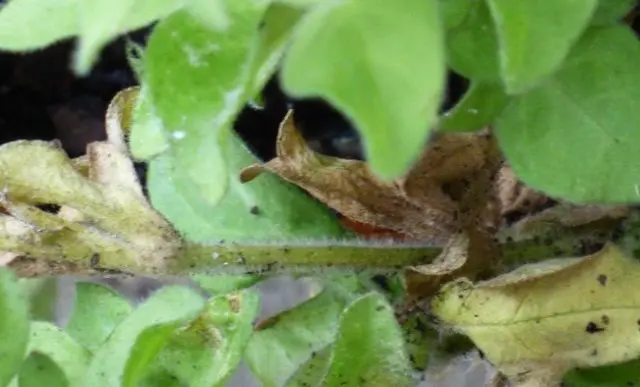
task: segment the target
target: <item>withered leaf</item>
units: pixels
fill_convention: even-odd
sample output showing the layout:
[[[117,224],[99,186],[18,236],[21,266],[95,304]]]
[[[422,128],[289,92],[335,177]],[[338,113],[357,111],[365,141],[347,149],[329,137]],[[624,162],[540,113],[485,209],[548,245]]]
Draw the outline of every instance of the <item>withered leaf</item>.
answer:
[[[569,229],[576,231],[583,230],[590,230],[594,232],[601,230],[609,230],[629,216],[630,210],[628,206],[612,205],[577,205],[561,201],[554,206],[527,216],[503,231],[504,235],[516,240],[520,240],[544,235],[548,236],[566,234]]]
[[[409,300],[419,299],[433,295],[440,289],[441,285],[460,277],[464,277],[470,279],[485,278],[494,272],[495,266],[500,260],[501,252],[492,235],[485,230],[474,228],[459,233],[451,237],[436,260],[430,264],[408,268],[405,273],[406,285]]]
[[[524,215],[535,211],[536,209],[546,205],[551,200],[545,195],[527,186],[517,178],[509,166],[505,165],[500,168],[496,182],[502,217],[508,217]]]
[[[440,136],[430,145],[411,171],[404,178],[393,181],[381,181],[371,171],[365,162],[335,158],[313,152],[307,145],[295,126],[293,113],[289,112],[281,126],[277,141],[277,157],[262,165],[252,165],[242,171],[240,177],[243,182],[249,181],[266,169],[297,185],[345,216],[355,221],[394,231],[415,240],[442,243],[446,242],[450,235],[462,227],[463,219],[469,219],[486,208],[488,193],[492,188],[491,180],[499,162],[499,155],[491,136],[464,133]]]
[[[557,384],[566,370],[577,367],[592,367],[620,362],[640,356],[640,341],[633,338],[640,335],[640,294],[636,291],[640,276],[640,263],[628,257],[613,244],[608,244],[602,251],[584,258],[557,259],[523,266],[512,272],[488,281],[474,284],[463,278],[445,285],[438,296],[432,301],[432,310],[441,321],[452,326],[458,331],[469,336],[490,361],[519,386],[543,386]]]
[[[0,181],[3,190],[0,204],[7,214],[0,216],[0,251],[53,259],[64,256],[68,259],[81,260],[82,264],[89,265],[88,258],[98,252],[101,256],[101,262],[110,267],[119,267],[125,270],[161,271],[164,259],[172,255],[181,243],[180,238],[162,216],[151,207],[144,196],[133,165],[125,145],[125,137],[130,121],[120,106],[128,101],[136,90],[128,89],[120,93],[111,104],[107,116],[108,141],[90,143],[87,148],[87,155],[71,161],[56,142],[30,141],[17,141],[0,146]],[[36,207],[39,203],[60,205],[60,210],[55,214],[45,212]]]

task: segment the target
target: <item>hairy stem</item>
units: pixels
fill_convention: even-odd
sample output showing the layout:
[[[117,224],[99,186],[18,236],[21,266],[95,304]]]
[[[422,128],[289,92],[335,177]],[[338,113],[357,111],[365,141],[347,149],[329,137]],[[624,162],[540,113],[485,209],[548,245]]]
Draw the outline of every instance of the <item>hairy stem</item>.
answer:
[[[147,275],[224,274],[271,274],[288,272],[316,274],[323,271],[334,270],[385,272],[393,272],[408,266],[428,264],[434,261],[442,251],[441,247],[410,244],[372,243],[357,241],[311,241],[303,244],[244,244],[238,243],[203,245],[185,243],[177,252],[158,265],[143,266],[138,262],[128,262],[96,259],[96,253],[89,254],[85,249],[79,249],[77,254],[68,254],[62,259],[50,254],[16,259],[10,265],[22,276],[30,277],[51,274],[51,268],[57,274],[88,274],[123,273]],[[532,232],[512,228],[501,231],[497,237],[503,252],[502,262],[509,267],[556,257],[576,257],[594,252],[613,238],[621,243],[622,247],[632,251],[638,249],[638,216],[631,216],[626,222],[575,228],[562,227],[556,224],[549,224]],[[43,265],[43,259],[49,262]]]
[[[280,272],[312,272],[324,269],[333,269],[387,271],[395,271],[407,266],[429,263],[437,257],[442,248],[436,246],[385,244],[366,245],[361,243],[345,241],[341,242],[318,242],[306,244],[289,245],[265,244],[261,245],[223,244],[211,246],[191,245],[187,244],[173,262],[170,271],[175,273],[204,272],[234,271],[238,271],[259,274],[268,274]]]

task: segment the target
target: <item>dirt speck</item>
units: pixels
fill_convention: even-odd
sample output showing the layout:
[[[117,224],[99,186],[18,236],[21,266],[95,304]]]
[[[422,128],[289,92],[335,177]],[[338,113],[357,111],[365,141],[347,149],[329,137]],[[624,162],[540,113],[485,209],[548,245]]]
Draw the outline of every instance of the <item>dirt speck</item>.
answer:
[[[595,323],[593,322],[589,322],[586,326],[585,331],[590,334],[594,334],[599,332],[603,332],[605,329],[600,327]]]
[[[597,280],[602,286],[606,286],[607,282],[608,279],[606,275],[602,274],[601,274],[597,276]]]

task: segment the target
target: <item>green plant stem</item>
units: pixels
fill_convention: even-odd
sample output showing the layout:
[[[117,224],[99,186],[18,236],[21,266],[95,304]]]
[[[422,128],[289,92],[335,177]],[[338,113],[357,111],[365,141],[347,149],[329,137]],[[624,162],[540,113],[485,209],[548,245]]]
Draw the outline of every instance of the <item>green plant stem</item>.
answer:
[[[302,245],[288,245],[266,244],[262,245],[224,244],[206,246],[198,245],[186,245],[173,261],[168,271],[173,274],[194,273],[215,273],[224,272],[266,274],[285,272],[315,272],[328,269],[359,270],[368,270],[386,272],[396,271],[408,266],[422,265],[432,263],[439,255],[442,250],[439,246],[400,244],[365,245],[361,243],[351,243],[347,242],[331,242]],[[518,234],[509,229],[504,231],[498,236],[503,252],[502,263],[509,267],[556,257],[572,257],[584,255],[591,252],[589,247],[597,248],[612,238],[609,231],[598,229],[576,230],[569,229],[559,230],[555,227],[549,227],[534,236]]]
[[[32,258],[18,258],[10,264],[20,275],[30,277],[55,274],[86,274],[123,273],[145,275],[230,274],[316,273],[329,270],[393,272],[408,266],[430,264],[437,258],[441,251],[441,247],[410,244],[366,244],[361,241],[317,241],[303,244],[261,244],[223,243],[211,245],[202,245],[186,243],[173,255],[160,263],[145,265],[130,259],[113,260],[103,259],[96,265],[95,259],[84,249],[61,249],[68,253],[62,260],[51,254],[32,254]],[[502,262],[509,268],[528,263],[556,257],[576,257],[594,252],[611,239],[615,228],[611,224],[578,228],[566,228],[553,223],[526,233],[514,228],[504,230],[497,236],[503,252]],[[619,240],[628,251],[637,250],[639,225],[634,216],[618,227]],[[28,254],[33,251],[47,252],[46,245],[22,252]],[[0,249],[16,245],[0,238]]]
[[[187,244],[173,262],[170,271],[176,273],[207,272],[231,271],[248,272],[256,274],[266,274],[296,271],[300,272],[333,269],[387,271],[395,271],[407,266],[423,264],[431,262],[439,255],[441,248],[436,246],[398,245],[365,245],[361,243],[335,242],[318,242],[303,245],[273,244],[256,245],[230,244],[221,244],[212,246],[192,245]]]

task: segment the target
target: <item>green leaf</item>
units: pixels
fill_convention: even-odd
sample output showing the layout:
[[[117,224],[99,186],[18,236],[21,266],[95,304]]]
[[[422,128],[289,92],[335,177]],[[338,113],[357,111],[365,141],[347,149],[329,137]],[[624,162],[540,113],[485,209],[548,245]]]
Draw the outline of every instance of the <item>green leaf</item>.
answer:
[[[471,10],[473,4],[468,0],[439,0],[439,6],[443,24],[446,30],[457,27],[464,21]],[[476,2],[482,4],[481,0]]]
[[[403,334],[397,323],[393,310],[382,295],[375,293],[370,293],[353,302],[342,315],[336,341],[333,346],[332,358],[328,373],[323,385],[327,387],[352,387],[394,386],[399,387],[416,385],[411,376],[411,367],[405,351]]]
[[[401,326],[403,333],[406,347],[413,369],[424,371],[430,363],[430,354],[432,358],[439,343],[442,348],[442,342],[439,336],[443,336],[439,332],[428,323],[426,314],[421,313],[417,313],[408,316],[403,322]]]
[[[116,292],[100,284],[80,282],[76,284],[76,297],[72,313],[66,329],[70,336],[92,353],[96,352],[113,331],[132,311],[131,305]]]
[[[579,369],[573,370],[567,373],[564,377],[564,384],[568,387],[625,387],[637,385],[640,381],[640,374],[638,370],[640,366],[640,360],[633,360],[623,363],[609,366]]]
[[[337,2],[326,2],[311,9],[300,23],[283,65],[282,81],[286,91],[297,96],[321,96],[351,119],[362,135],[371,167],[380,177],[388,179],[397,177],[407,170],[422,152],[430,129],[435,121],[442,97],[445,80],[444,40],[436,1],[410,0],[389,1],[385,0],[352,0]],[[326,58],[340,58],[337,62]]]
[[[69,387],[81,387],[85,386],[85,373],[90,359],[88,351],[76,342],[65,332],[58,327],[48,322],[40,322],[36,321],[31,323],[31,337],[28,352],[31,353],[35,352],[49,357],[59,368],[65,376]]]
[[[271,174],[262,174],[249,183],[241,184],[236,176],[230,177],[230,190],[216,208],[187,190],[179,193],[176,189],[180,186],[171,170],[171,162],[165,154],[152,160],[149,165],[148,178],[148,186],[151,201],[154,207],[170,219],[177,230],[184,234],[187,239],[198,242],[217,242],[221,239],[230,240],[280,240],[309,237],[343,236],[347,234],[326,207],[308,197],[296,187]],[[257,161],[234,134],[228,133],[220,147],[225,151],[226,161],[231,171],[237,171]]]
[[[169,142],[174,172],[184,178],[185,184],[179,191],[194,190],[189,194],[213,206],[221,200],[229,186],[228,177],[229,173],[219,144],[221,132],[228,131],[237,114],[246,102],[251,79],[251,62],[255,48],[257,29],[267,2],[263,1],[237,0],[229,10],[232,23],[228,29],[220,31],[210,29],[186,11],[177,12],[160,22],[155,28],[150,38],[144,60],[144,76],[149,95]]]
[[[207,26],[215,30],[224,30],[229,28],[230,21],[226,9],[226,0],[186,0],[186,9],[190,12],[192,16],[199,20]]]
[[[299,7],[291,6],[284,4],[275,3],[270,5],[266,11],[260,28],[258,48],[254,64],[255,68],[251,95],[258,95],[279,64],[287,46],[291,39],[294,28],[303,15],[303,11]]]
[[[439,130],[452,132],[469,131],[475,131],[493,123],[507,105],[509,97],[505,94],[501,85],[496,83],[475,81],[470,86],[463,98],[459,101],[457,105],[443,115],[439,126]]]
[[[34,352],[27,357],[21,367],[16,386],[25,387],[40,387],[44,386],[51,387],[68,387],[69,383],[61,369],[56,365],[52,359],[47,356]]]
[[[79,29],[77,11],[78,0],[64,0],[44,2],[40,0],[12,0],[0,7],[0,49],[11,51],[25,51],[39,49],[50,45],[58,41],[76,35]],[[25,26],[28,26],[28,33],[25,33]]]
[[[577,202],[637,202],[640,195],[640,165],[635,161],[640,149],[637,136],[640,125],[640,110],[637,105],[640,100],[640,73],[637,66],[640,61],[640,46],[634,34],[624,25],[589,30],[573,50],[562,69],[538,89],[514,99],[503,112],[495,127],[502,149],[517,176],[533,188],[543,191],[549,195]]]
[[[93,0],[91,1],[80,1],[77,10],[77,14],[81,37],[75,54],[74,69],[77,74],[86,75],[95,61],[102,47],[114,37],[119,34],[120,29],[127,16],[132,10],[135,0]]]
[[[321,384],[325,377],[331,361],[331,346],[329,345],[317,352],[313,352],[307,361],[302,365],[298,369],[286,383],[284,387],[314,387],[323,386]]]
[[[192,321],[203,309],[205,305],[203,298],[191,289],[185,287],[169,286],[158,291],[119,324],[103,345],[96,353],[90,365],[87,377],[86,385],[96,387],[109,386],[135,387],[142,378],[153,359],[174,333],[176,329]]]
[[[253,321],[259,310],[259,297],[256,291],[245,291],[239,293],[229,294],[212,298],[203,314],[186,328],[175,334],[167,345],[159,354],[154,365],[159,372],[173,375],[186,386],[203,387],[224,386],[240,363],[244,349],[253,331]]]
[[[627,15],[633,8],[637,4],[637,0],[600,0],[591,21],[591,24],[596,25],[604,25],[617,23]]]
[[[27,293],[30,303],[30,316],[32,320],[51,321],[55,320],[55,313],[56,301],[58,297],[58,279],[55,277],[46,277],[42,278],[22,278],[18,280],[23,288],[23,291]]]
[[[129,66],[138,80],[142,79],[144,68],[143,63],[144,51],[144,47],[140,44],[136,42],[129,38],[125,38],[125,55]],[[134,97],[138,98],[137,93]]]
[[[182,0],[159,0],[139,2],[130,0],[106,1],[102,0],[89,2],[76,0],[62,0],[43,3],[37,0],[13,0],[0,8],[0,49],[12,51],[28,51],[43,48],[63,39],[79,35],[79,48],[75,57],[74,68],[78,74],[87,74],[93,62],[104,45],[122,33],[140,28],[175,11],[182,5]],[[29,26],[28,33],[25,33],[24,26]]]
[[[245,275],[216,275],[194,274],[189,277],[202,288],[212,294],[221,294],[228,293],[232,291],[247,288],[255,284],[263,279],[263,276]]]
[[[129,137],[129,147],[132,155],[135,159],[142,160],[147,160],[165,151],[169,148],[169,141],[165,133],[162,122],[158,116],[150,99],[148,87],[143,85],[135,96],[136,100],[135,106],[132,115],[131,133]],[[145,63],[143,59],[142,65]]]
[[[344,297],[337,296],[336,292],[325,290],[318,295],[294,308],[279,314],[260,324],[250,341],[245,353],[245,360],[252,371],[264,387],[281,387],[285,381],[316,352],[321,350],[333,341],[339,317],[345,305],[346,301]]]
[[[448,5],[445,10],[453,8],[445,16],[445,20],[452,24],[446,31],[446,39],[447,61],[450,67],[458,73],[472,80],[478,80],[492,82],[497,82],[500,78],[500,70],[498,52],[498,39],[494,24],[485,1],[475,0],[458,0]],[[462,8],[466,11],[463,16],[457,14],[451,15],[453,11],[461,12]]]
[[[324,2],[324,0],[274,0],[274,3],[278,4],[279,3],[300,8],[307,8],[315,6]]]
[[[28,312],[29,304],[24,293],[22,288],[11,271],[4,267],[0,267],[0,360],[1,364],[0,369],[0,386],[6,386],[12,379],[19,369],[26,352],[29,335],[29,329]]]
[[[557,70],[574,44],[587,26],[597,4],[597,0],[546,0],[517,2],[510,0],[486,0],[494,18],[500,44],[500,59],[502,78],[509,94],[519,94],[531,89]]]

